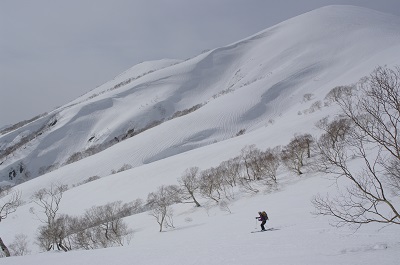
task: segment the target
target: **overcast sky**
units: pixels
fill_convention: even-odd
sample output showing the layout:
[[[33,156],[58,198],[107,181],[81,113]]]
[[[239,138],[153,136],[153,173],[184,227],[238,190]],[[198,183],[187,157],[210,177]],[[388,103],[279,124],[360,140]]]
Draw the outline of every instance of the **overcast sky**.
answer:
[[[51,110],[72,100],[110,79],[139,62],[165,58],[184,59],[195,56],[204,50],[227,45],[295,16],[320,7],[332,4],[348,4],[366,7],[400,16],[400,0],[273,0],[106,0],[0,0],[0,127],[21,121]]]

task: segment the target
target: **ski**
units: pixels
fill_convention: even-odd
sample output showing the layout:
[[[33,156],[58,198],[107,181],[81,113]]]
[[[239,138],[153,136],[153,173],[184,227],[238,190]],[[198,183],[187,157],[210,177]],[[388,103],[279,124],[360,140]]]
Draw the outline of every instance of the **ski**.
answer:
[[[265,232],[270,231],[275,231],[280,229],[272,228],[271,228],[264,230],[252,231],[251,233]]]

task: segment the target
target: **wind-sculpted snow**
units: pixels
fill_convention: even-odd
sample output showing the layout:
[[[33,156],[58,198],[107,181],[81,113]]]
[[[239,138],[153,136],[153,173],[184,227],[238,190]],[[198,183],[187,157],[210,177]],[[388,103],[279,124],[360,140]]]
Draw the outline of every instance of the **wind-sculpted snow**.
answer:
[[[3,149],[18,142],[25,134],[34,133],[53,117],[57,119],[56,123],[7,156],[1,156],[0,179],[10,181],[7,174],[21,163],[26,164],[26,176],[18,175],[12,182],[24,181],[98,152],[115,152],[105,150],[119,145],[132,145],[141,153],[132,155],[132,147],[119,155],[121,162],[137,166],[203,146],[229,139],[242,130],[249,132],[263,127],[286,113],[297,113],[304,94],[313,94],[316,100],[321,100],[334,86],[352,83],[370,72],[378,65],[390,65],[398,62],[400,42],[400,24],[398,18],[370,10],[351,7],[334,6],[313,11],[281,23],[241,41],[209,51],[187,61],[165,60],[141,63],[72,102],[25,126],[0,137],[0,145]],[[103,166],[93,171],[104,177],[114,168],[103,160]],[[205,134],[200,142],[197,136],[202,132],[214,132]],[[184,112],[185,116],[175,115]]]

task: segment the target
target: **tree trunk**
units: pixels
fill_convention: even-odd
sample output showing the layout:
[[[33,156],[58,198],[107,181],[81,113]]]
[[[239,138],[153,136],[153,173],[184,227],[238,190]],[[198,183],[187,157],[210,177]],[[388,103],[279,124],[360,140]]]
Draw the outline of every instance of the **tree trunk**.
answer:
[[[189,192],[189,193],[191,196],[193,200],[196,205],[196,207],[200,207],[201,206],[197,200],[195,199],[194,194],[193,192]]]
[[[2,240],[0,236],[0,246],[3,252],[5,253],[6,257],[10,257],[11,256],[9,251],[7,247]]]
[[[62,249],[63,251],[68,252],[68,250],[65,246],[64,247],[62,243],[60,243],[59,242],[58,247]]]

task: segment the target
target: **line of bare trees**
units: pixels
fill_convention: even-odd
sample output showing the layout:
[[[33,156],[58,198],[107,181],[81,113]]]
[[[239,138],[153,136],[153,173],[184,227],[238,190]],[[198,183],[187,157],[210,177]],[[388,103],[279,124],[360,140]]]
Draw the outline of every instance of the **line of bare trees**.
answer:
[[[277,171],[282,161],[287,168],[299,175],[303,173],[298,169],[305,164],[306,158],[310,156],[312,139],[311,135],[306,134],[296,136],[289,144],[282,149],[281,147],[269,148],[263,152],[254,145],[244,147],[241,151],[240,155],[221,163],[216,167],[201,170],[197,167],[193,167],[186,169],[178,179],[178,185],[164,185],[148,195],[146,206],[150,208],[150,215],[154,217],[159,225],[160,233],[164,227],[173,227],[173,216],[172,205],[178,203],[191,203],[200,208],[199,198],[213,201],[218,204],[223,208],[230,212],[227,202],[235,199],[235,191],[239,191],[249,193],[255,193],[259,192],[261,187],[265,187],[268,189],[276,188],[278,184],[277,175]],[[297,163],[302,165],[295,167],[290,166]]]
[[[197,207],[201,206],[198,197],[211,200],[230,212],[227,202],[234,199],[236,187],[244,192],[257,193],[262,186],[270,188],[276,187],[278,183],[276,175],[281,161],[289,160],[289,155],[283,160],[283,150],[290,150],[292,143],[282,149],[278,147],[263,151],[252,145],[242,149],[240,155],[221,163],[217,166],[202,171],[197,167],[188,168],[178,180],[179,185],[166,185],[159,187],[157,191],[149,193],[145,206],[140,199],[130,203],[112,202],[102,206],[95,206],[85,211],[84,216],[76,217],[59,213],[60,204],[64,193],[68,187],[60,184],[54,184],[47,188],[42,188],[33,194],[32,200],[36,207],[32,207],[30,211],[44,224],[39,227],[36,240],[41,249],[48,251],[54,249],[66,251],[74,249],[91,249],[122,245],[130,240],[132,232],[121,218],[137,213],[149,210],[149,214],[153,216],[159,225],[160,233],[164,227],[174,227],[172,205],[178,203],[194,203]],[[9,203],[3,205],[1,221],[10,213],[16,210],[20,203],[20,194],[16,193]],[[24,239],[21,234],[12,246],[17,249],[13,253],[26,252]],[[303,149],[299,148],[293,152],[292,160],[302,156],[296,152],[307,152],[308,144],[304,142]],[[11,255],[0,237],[0,244],[6,256]],[[309,138],[304,136],[297,136],[291,142]]]
[[[234,199],[236,190],[249,193],[258,193],[261,187],[274,188],[278,185],[277,171],[281,163],[288,169],[299,175],[302,174],[302,167],[306,164],[305,160],[310,157],[312,139],[309,134],[295,136],[286,147],[269,148],[263,152],[254,145],[244,147],[238,156],[221,163],[217,166],[202,171],[197,167],[188,168],[178,179],[178,185],[163,185],[154,192],[149,193],[145,206],[139,199],[130,203],[114,202],[101,206],[95,206],[85,211],[83,216],[75,217],[59,213],[59,207],[67,186],[58,184],[38,190],[31,198],[37,206],[30,211],[44,224],[38,228],[37,244],[44,250],[56,249],[66,251],[73,249],[91,249],[122,245],[130,240],[131,231],[121,219],[132,214],[148,210],[150,215],[154,217],[159,225],[160,233],[164,227],[174,227],[172,205],[178,203],[194,203],[197,207],[201,206],[198,197],[213,201],[219,205],[221,209],[230,210],[227,202]],[[23,240],[19,240],[19,246],[23,246]]]
[[[52,126],[54,126],[57,121],[55,115],[51,117],[40,127],[40,128],[35,131],[32,132],[27,135],[23,136],[19,141],[9,146],[3,150],[0,150],[0,160],[7,160],[7,157],[17,150],[19,149],[42,134],[49,128]],[[42,116],[38,116],[33,119],[34,120],[39,118]]]
[[[314,151],[313,145],[315,141],[313,137],[309,134],[296,135],[286,146],[279,146],[262,151],[254,145],[246,146],[242,149],[240,155],[221,163],[216,167],[201,170],[197,167],[193,167],[186,169],[178,180],[178,185],[164,185],[159,187],[157,191],[151,192],[148,196],[146,206],[151,209],[150,213],[156,220],[159,225],[160,233],[164,227],[173,227],[173,216],[172,205],[178,203],[194,203],[197,207],[201,206],[199,198],[213,201],[229,212],[230,210],[227,203],[235,198],[235,191],[239,191],[247,193],[258,193],[262,187],[270,190],[276,188],[278,184],[277,173],[279,166],[282,165],[288,170],[299,176],[303,174],[303,168],[312,161],[311,156]]]
[[[133,232],[122,219],[133,214],[143,211],[143,203],[140,199],[127,203],[122,203],[121,201],[111,202],[101,206],[94,206],[86,211],[82,216],[77,217],[59,213],[59,206],[64,193],[67,189],[66,185],[54,184],[51,187],[42,189],[34,193],[32,197],[33,201],[37,206],[35,210],[32,206],[31,211],[43,224],[38,230],[37,243],[41,249],[48,251],[54,249],[66,251],[74,249],[89,249],[104,248],[114,246],[121,246],[129,242]]]

